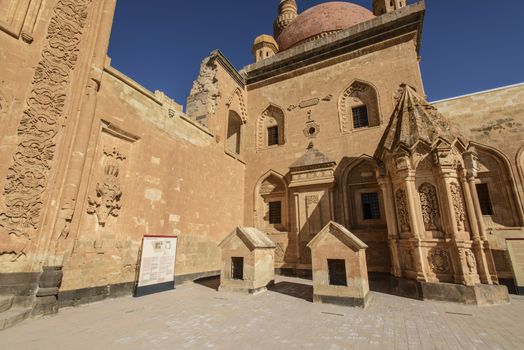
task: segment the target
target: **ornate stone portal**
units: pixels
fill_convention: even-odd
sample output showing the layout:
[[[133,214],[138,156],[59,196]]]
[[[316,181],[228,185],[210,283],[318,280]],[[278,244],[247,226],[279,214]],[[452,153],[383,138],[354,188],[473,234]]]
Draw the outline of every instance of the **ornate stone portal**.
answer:
[[[396,226],[391,237],[393,255],[401,254],[393,259],[398,265],[392,270],[397,271],[396,275],[421,284],[420,295],[414,295],[422,298],[480,303],[508,302],[506,287],[493,286],[499,282],[494,276],[492,255],[483,227],[474,220],[479,204],[476,196],[472,196],[467,182],[474,181],[475,166],[471,156],[475,151],[467,140],[454,130],[445,118],[410,86],[402,85],[398,95],[398,104],[374,156],[379,163],[378,181],[383,184],[383,196],[393,198],[397,209],[396,221],[390,214],[387,225]],[[453,292],[454,288],[470,288],[474,292],[462,290],[460,296]],[[442,282],[457,284],[463,287],[456,287]],[[396,292],[404,293],[401,286]]]

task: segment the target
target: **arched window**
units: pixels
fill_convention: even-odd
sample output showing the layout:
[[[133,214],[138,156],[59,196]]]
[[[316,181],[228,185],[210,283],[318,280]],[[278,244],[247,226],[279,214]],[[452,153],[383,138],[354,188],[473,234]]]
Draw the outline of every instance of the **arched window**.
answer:
[[[519,221],[516,199],[511,173],[507,165],[505,160],[501,155],[494,151],[480,146],[476,146],[478,153],[479,162],[478,167],[477,194],[487,226],[499,225],[506,226],[519,226]]]
[[[228,120],[227,131],[226,150],[237,155],[241,155],[242,141],[242,132],[243,124],[242,120],[238,114],[233,111],[229,111]]]
[[[257,228],[267,232],[277,232],[286,231],[288,222],[287,213],[287,187],[283,178],[274,172],[270,172],[262,178],[257,187],[255,195],[256,196],[257,216]]]
[[[358,161],[349,166],[342,176],[343,186],[344,211],[346,227],[369,246],[366,255],[369,271],[380,272],[389,272],[391,264],[388,243],[387,225],[382,193],[376,179],[375,166],[372,160],[366,158]]]
[[[340,128],[343,133],[349,132],[353,130],[376,126],[380,125],[381,120],[378,102],[378,96],[376,90],[370,84],[359,81],[354,81],[343,93],[339,100],[339,108]]]
[[[262,113],[257,122],[257,149],[260,150],[285,144],[285,131],[284,112],[279,108],[274,106],[270,106]]]

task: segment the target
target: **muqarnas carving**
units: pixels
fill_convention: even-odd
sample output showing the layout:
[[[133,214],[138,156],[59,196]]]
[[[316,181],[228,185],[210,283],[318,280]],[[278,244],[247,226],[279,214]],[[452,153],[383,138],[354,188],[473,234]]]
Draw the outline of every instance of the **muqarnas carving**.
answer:
[[[87,212],[90,214],[96,214],[99,225],[104,226],[106,223],[109,216],[118,217],[121,207],[122,192],[119,177],[121,163],[126,159],[125,155],[116,148],[114,148],[110,151],[103,151],[107,159],[104,168],[104,174],[102,182],[97,183],[96,192],[96,198],[89,197],[88,201],[89,205]]]
[[[23,255],[38,225],[44,204],[43,195],[47,188],[50,173],[57,146],[57,136],[61,127],[66,104],[66,95],[73,71],[78,61],[78,50],[85,25],[91,0],[59,0],[56,4],[47,32],[46,40],[43,44],[42,55],[36,67],[32,83],[32,89],[27,101],[27,105],[21,118],[17,131],[19,142],[13,156],[13,163],[8,170],[4,188],[5,208],[0,208],[0,231],[7,233],[7,237],[0,237],[0,255],[6,254],[13,255],[12,260],[16,260]]]

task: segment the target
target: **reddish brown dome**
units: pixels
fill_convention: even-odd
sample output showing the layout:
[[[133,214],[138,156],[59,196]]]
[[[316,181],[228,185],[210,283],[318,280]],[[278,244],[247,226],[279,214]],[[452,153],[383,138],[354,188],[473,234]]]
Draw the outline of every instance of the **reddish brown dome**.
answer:
[[[359,5],[347,2],[336,1],[334,2],[329,2],[317,5],[303,12],[287,26],[277,39],[281,51],[285,50],[302,42],[316,38],[326,34],[349,28],[360,23],[374,18],[373,12]]]

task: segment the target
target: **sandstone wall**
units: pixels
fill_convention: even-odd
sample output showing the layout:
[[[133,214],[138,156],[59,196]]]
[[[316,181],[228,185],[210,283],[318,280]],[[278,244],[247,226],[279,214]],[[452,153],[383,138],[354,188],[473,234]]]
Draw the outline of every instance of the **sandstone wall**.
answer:
[[[107,68],[104,74],[96,108],[96,122],[99,126],[91,138],[89,156],[93,161],[92,166],[83,174],[86,190],[83,200],[82,218],[78,232],[73,254],[65,263],[63,291],[103,285],[132,282],[135,278],[139,248],[143,235],[177,235],[179,239],[176,275],[180,276],[219,271],[220,253],[217,245],[233,228],[242,224],[244,164],[225,153],[223,142],[210,131],[188,119],[175,109],[177,105],[158,92],[155,96],[112,68]],[[120,170],[118,180],[122,192],[121,207],[116,216],[109,215],[103,227],[96,212],[89,215],[90,199],[96,198],[97,184],[105,183],[104,165],[108,157],[104,152],[112,152],[115,147],[126,156],[119,162]],[[226,107],[220,99],[215,117],[223,119]],[[227,92],[228,79],[219,72],[220,80]],[[222,130],[218,123],[211,123],[218,136]]]
[[[245,210],[245,225],[256,226],[255,211],[255,204],[259,195],[256,191],[257,183],[270,169],[284,176],[288,174],[290,165],[303,155],[310,141],[314,142],[314,146],[332,160],[337,161],[338,186],[335,190],[335,217],[338,222],[345,223],[342,202],[344,198],[342,182],[348,180],[342,175],[346,168],[362,157],[372,157],[395,106],[395,95],[402,83],[412,85],[419,91],[423,91],[416,50],[413,41],[409,40],[386,45],[379,50],[370,49],[357,53],[303,69],[294,71],[286,75],[272,78],[270,82],[262,82],[248,86],[248,119],[245,142],[247,170],[246,175]],[[340,100],[355,81],[370,84],[378,93],[379,125],[360,129],[347,128],[346,124],[352,123],[352,116],[346,115],[350,120],[341,126],[341,113]],[[270,105],[284,113],[285,140],[283,145],[266,147],[265,140],[259,138],[259,134],[265,131],[257,125]],[[362,231],[359,237],[367,242],[381,240],[380,247],[369,248],[372,255],[375,250],[377,261],[382,257],[384,266],[388,263],[388,250],[385,242],[387,234],[385,228],[380,232]],[[289,204],[287,213],[290,224],[286,231],[292,231],[295,219],[293,203]],[[312,126],[316,127],[319,135],[309,138],[304,134]],[[294,250],[292,246],[284,246],[284,250]],[[280,237],[272,237],[278,241]]]

